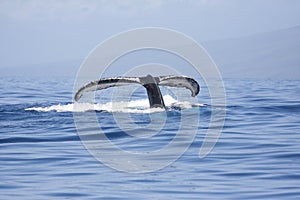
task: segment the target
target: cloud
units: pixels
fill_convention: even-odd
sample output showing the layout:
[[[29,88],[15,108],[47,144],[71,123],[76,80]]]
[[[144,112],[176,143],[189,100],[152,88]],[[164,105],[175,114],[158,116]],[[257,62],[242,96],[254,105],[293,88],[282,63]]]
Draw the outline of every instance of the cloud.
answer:
[[[146,14],[150,14],[154,11],[162,9],[168,10],[169,7],[178,6],[188,6],[199,7],[214,6],[222,3],[224,1],[216,0],[88,0],[29,0],[0,0],[0,16],[16,20],[24,21],[25,20],[41,21],[48,20],[61,20],[65,21],[83,19],[92,16],[93,14],[105,16],[134,16]]]
[[[42,0],[44,1],[36,0],[29,0],[25,1],[19,0],[2,0],[0,3],[0,15],[6,17],[16,20],[36,20],[40,21],[47,20],[74,20],[83,18],[87,17],[96,12],[103,15],[127,15],[134,14],[140,11],[145,11],[158,8],[162,5],[163,0],[145,0],[141,1],[131,0],[92,0],[88,1],[84,0]]]
[[[75,1],[69,0],[65,0],[61,1],[55,0],[46,0],[42,1],[36,0],[29,0],[25,1],[19,0],[2,0],[0,3],[0,15],[16,20],[36,20],[40,21],[45,20],[52,20],[59,19],[66,20],[83,17],[90,14],[95,10],[96,6],[95,1],[73,0]]]

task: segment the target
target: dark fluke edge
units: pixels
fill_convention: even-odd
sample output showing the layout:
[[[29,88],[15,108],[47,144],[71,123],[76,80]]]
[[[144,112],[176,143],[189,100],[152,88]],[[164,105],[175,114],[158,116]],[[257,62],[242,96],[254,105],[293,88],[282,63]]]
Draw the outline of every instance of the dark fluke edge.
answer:
[[[85,85],[78,90],[75,95],[74,98],[75,101],[78,101],[85,92],[105,89],[111,87],[122,86],[130,84],[141,84],[146,88],[151,109],[152,108],[165,108],[165,106],[161,92],[159,86],[182,87],[190,90],[193,97],[194,97],[200,92],[200,87],[198,83],[193,78],[182,76],[163,76],[155,77],[148,75],[144,77],[120,77],[104,78],[99,80],[93,81]]]

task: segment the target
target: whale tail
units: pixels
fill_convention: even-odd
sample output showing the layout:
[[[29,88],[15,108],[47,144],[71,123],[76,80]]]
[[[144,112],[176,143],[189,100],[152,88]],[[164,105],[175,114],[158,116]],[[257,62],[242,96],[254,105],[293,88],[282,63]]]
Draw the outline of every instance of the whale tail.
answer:
[[[159,86],[179,87],[183,87],[190,90],[193,97],[194,97],[200,92],[200,87],[198,83],[192,78],[184,76],[163,76],[155,77],[148,75],[144,77],[119,77],[105,78],[90,82],[79,89],[74,96],[74,101],[78,101],[85,92],[100,90],[105,89],[112,87],[123,86],[131,84],[141,84],[146,88],[150,105],[150,107],[159,107],[163,108],[165,107],[164,103]]]

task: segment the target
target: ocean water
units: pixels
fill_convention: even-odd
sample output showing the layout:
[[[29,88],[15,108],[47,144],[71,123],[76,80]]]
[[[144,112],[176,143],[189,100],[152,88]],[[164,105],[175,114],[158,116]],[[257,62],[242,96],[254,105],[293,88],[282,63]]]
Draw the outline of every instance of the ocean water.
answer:
[[[89,103],[81,104],[75,108],[72,100],[74,79],[70,78],[39,78],[1,77],[0,85],[0,199],[144,199],[300,199],[300,80],[282,80],[224,79],[227,98],[226,117],[222,133],[212,151],[205,158],[199,158],[199,152],[213,112],[207,90],[203,87],[196,103],[180,101],[168,93],[164,96],[170,109],[166,112],[148,109],[146,95],[142,90],[135,92],[130,105],[120,101],[115,108],[107,98],[94,105]],[[187,112],[190,119],[200,116],[200,121],[191,145],[187,149],[178,159],[161,169],[145,173],[130,173],[114,169],[97,160],[86,148],[78,134],[74,120],[74,113],[82,116],[95,113],[104,133],[111,142],[127,151],[149,152],[158,150],[168,144],[177,132],[179,122],[185,117],[182,112]],[[148,126],[152,117],[160,120],[163,115],[166,120],[162,131],[152,138],[135,138],[121,131],[114,119],[114,113],[125,113],[140,127],[145,127],[140,133],[152,132]],[[115,155],[121,161],[120,165],[127,166],[126,159]],[[157,164],[166,161],[157,157]],[[87,129],[93,134],[93,128]]]

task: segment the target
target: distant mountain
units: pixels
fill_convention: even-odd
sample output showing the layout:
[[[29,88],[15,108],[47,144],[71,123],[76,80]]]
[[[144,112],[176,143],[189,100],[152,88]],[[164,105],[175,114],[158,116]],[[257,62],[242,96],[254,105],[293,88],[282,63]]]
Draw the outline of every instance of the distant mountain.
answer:
[[[257,34],[250,36],[239,38],[230,39],[206,42],[203,45],[209,53],[219,68],[224,77],[262,78],[283,78],[300,79],[300,26],[271,32]]]
[[[271,32],[261,33],[245,37],[212,41],[201,43],[208,52],[219,68],[223,77],[236,78],[275,78],[296,79],[300,79],[300,26]],[[75,60],[63,61],[55,61],[49,63],[19,66],[6,67],[2,66],[0,75],[19,75],[24,76],[28,75],[49,76],[70,76],[75,77],[80,65],[84,59],[73,59]],[[123,60],[122,66],[135,66],[150,62],[155,62],[159,63],[165,59],[169,61],[168,63],[175,66],[178,65],[185,65],[171,56],[160,55],[144,52],[143,56],[133,57],[126,55],[128,58]],[[117,71],[116,75],[121,71]]]
[[[34,64],[28,65],[30,64],[25,64],[22,66],[17,66],[5,67],[1,68],[1,75],[6,76],[39,76],[43,77],[48,76],[56,76],[54,77],[64,76],[75,77],[78,69],[83,60],[84,59],[73,59],[75,60],[61,61],[57,61],[49,63]]]

